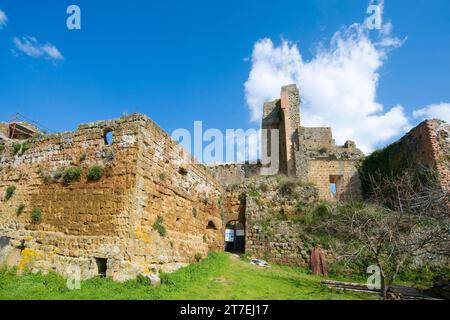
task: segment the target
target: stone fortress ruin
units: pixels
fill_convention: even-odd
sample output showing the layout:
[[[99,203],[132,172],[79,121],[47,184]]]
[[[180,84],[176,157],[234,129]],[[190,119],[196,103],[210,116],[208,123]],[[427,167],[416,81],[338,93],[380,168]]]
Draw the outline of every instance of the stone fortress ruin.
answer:
[[[294,85],[288,85],[281,88],[281,98],[264,104],[262,124],[263,133],[262,142],[262,158],[260,164],[226,164],[213,167],[214,175],[218,181],[228,184],[232,184],[242,182],[251,177],[261,175],[285,175],[289,177],[296,177],[302,180],[316,185],[319,191],[320,198],[328,200],[339,199],[360,199],[362,195],[360,181],[357,168],[357,162],[363,157],[363,153],[356,147],[354,142],[348,141],[342,146],[337,146],[333,140],[331,128],[327,127],[310,128],[301,126],[300,119],[300,97],[298,88]],[[265,168],[265,166],[272,166],[275,162],[275,171]],[[278,157],[274,158],[272,154],[272,149],[276,150]]]
[[[209,251],[220,250],[243,252],[280,263],[303,266],[309,264],[309,243],[284,222],[274,223],[270,235],[261,231],[261,221],[275,212],[290,213],[294,206],[320,200],[361,199],[363,195],[357,166],[364,154],[349,140],[342,146],[335,145],[330,128],[308,128],[301,126],[299,89],[294,84],[282,87],[281,98],[264,104],[262,128],[270,132],[263,137],[261,162],[207,166],[196,162],[183,148],[147,116],[136,114],[117,119],[79,125],[76,131],[42,135],[34,126],[23,122],[1,123],[0,129],[0,264],[24,270],[54,271],[65,276],[76,270],[83,279],[105,274],[120,282],[141,275],[153,275],[161,271],[169,272],[205,257]],[[448,124],[439,123],[442,133],[438,133],[426,122],[418,127],[421,134],[414,143],[433,157],[428,161],[435,161],[448,146]],[[289,185],[289,179],[299,181],[284,193],[277,192],[282,181],[284,188]],[[448,184],[448,166],[441,166],[443,185]],[[268,171],[273,162],[277,164],[275,172]]]

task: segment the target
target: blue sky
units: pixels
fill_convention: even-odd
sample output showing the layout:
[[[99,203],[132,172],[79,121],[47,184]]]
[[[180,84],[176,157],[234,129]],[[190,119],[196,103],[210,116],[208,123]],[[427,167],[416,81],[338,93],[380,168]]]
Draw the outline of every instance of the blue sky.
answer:
[[[224,129],[259,127],[259,122],[251,121],[253,112],[248,103],[253,92],[246,92],[244,85],[257,65],[254,48],[263,39],[270,39],[274,49],[281,48],[283,38],[287,43],[288,49],[298,48],[305,63],[314,60],[323,46],[328,47],[330,40],[337,31],[364,20],[369,2],[356,0],[274,1],[110,1],[96,0],[50,1],[0,0],[0,10],[8,17],[0,30],[0,120],[8,120],[11,113],[20,112],[40,122],[55,131],[74,130],[79,123],[118,117],[125,113],[141,112],[147,114],[169,133],[178,128],[192,128],[194,120],[203,120],[203,127]],[[390,133],[381,139],[360,138],[367,150],[391,142],[425,117],[436,114],[448,116],[450,97],[450,0],[417,0],[410,2],[399,0],[385,0],[382,20],[392,22],[392,33],[401,43],[388,51],[381,64],[372,70],[377,76],[375,97],[368,99],[382,106],[383,111],[377,110],[380,121],[384,121],[383,115],[395,106],[401,105],[402,121],[390,121],[390,128],[374,126],[374,131],[385,131]],[[14,38],[25,44],[26,37],[35,37],[31,44],[56,48],[64,59],[54,59],[44,53],[36,57],[30,56],[19,50]],[[82,30],[69,31],[66,26],[66,9],[71,3],[81,7]],[[314,123],[315,98],[311,96],[308,112],[311,116],[309,123]],[[335,124],[331,118],[330,123],[335,131],[349,126],[344,122]],[[322,110],[320,122],[327,124],[326,110]],[[434,114],[427,106],[440,105]],[[315,88],[308,79],[306,88]],[[358,132],[349,132],[350,138]],[[371,134],[363,131],[360,136]]]

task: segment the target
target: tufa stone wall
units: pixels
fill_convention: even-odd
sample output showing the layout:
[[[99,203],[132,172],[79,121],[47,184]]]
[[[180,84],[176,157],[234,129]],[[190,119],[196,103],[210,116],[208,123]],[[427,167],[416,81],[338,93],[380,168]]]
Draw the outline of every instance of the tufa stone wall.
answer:
[[[362,159],[363,154],[352,141],[348,141],[342,146],[336,145],[332,136],[331,128],[327,127],[310,128],[301,126],[300,121],[300,98],[298,89],[294,84],[282,87],[279,99],[265,103],[262,122],[262,129],[276,129],[279,133],[278,140],[272,137],[273,133],[268,133],[262,137],[262,162],[264,166],[271,160],[271,144],[279,144],[279,169],[278,173],[292,177],[296,177],[304,182],[316,184],[319,189],[321,198],[328,200],[358,199],[362,197],[360,177],[357,168],[358,163]],[[337,192],[333,195],[330,191],[330,184],[335,184]]]
[[[35,137],[26,143],[18,152],[14,151],[13,141],[6,143],[1,153],[0,168],[0,235],[2,244],[0,262],[12,266],[47,271],[52,270],[65,275],[70,265],[80,267],[82,277],[87,278],[97,275],[102,267],[102,263],[106,263],[106,274],[120,281],[135,277],[138,273],[154,273],[160,270],[171,271],[206,255],[208,250],[217,250],[223,247],[220,197],[221,188],[203,167],[192,162],[190,157],[166,133],[147,117],[140,115],[132,115],[115,120],[98,122],[80,125],[76,131]],[[104,168],[104,175],[97,181],[89,181],[86,176],[94,164]],[[77,179],[64,182],[64,171],[68,168],[81,168],[81,176]],[[106,132],[112,132],[113,140],[109,146],[105,137]],[[33,213],[40,212],[40,221],[32,221]],[[13,194],[7,198],[7,189],[15,188]]]
[[[244,192],[243,202],[245,206],[245,252],[251,256],[268,260],[278,264],[308,267],[310,262],[310,251],[313,246],[311,239],[299,229],[296,219],[304,214],[303,207],[318,201],[318,190],[312,185],[292,184],[288,190],[284,184],[290,185],[291,181],[275,177],[262,177],[251,182]]]
[[[250,178],[260,175],[261,167],[261,163],[250,163],[234,163],[226,164],[212,165],[208,167],[209,171],[214,178],[219,181],[224,185],[230,185],[239,184],[245,181]]]
[[[445,190],[450,190],[450,125],[441,120],[433,119],[435,120],[426,120],[411,130],[399,140],[381,150],[376,151],[364,160],[362,169],[365,180],[368,180],[369,173],[373,175],[378,172],[384,175],[389,175],[393,173],[400,173],[407,168],[417,168],[422,166],[436,168],[438,173],[441,187]],[[367,181],[364,185],[365,193],[370,194],[370,185]]]
[[[320,198],[326,200],[332,201],[338,198],[341,200],[357,200],[361,199],[361,182],[359,178],[358,169],[354,161],[348,161],[328,159],[316,159],[308,161],[308,181],[313,181],[318,188]],[[336,188],[336,197],[330,190],[330,183],[334,183]]]

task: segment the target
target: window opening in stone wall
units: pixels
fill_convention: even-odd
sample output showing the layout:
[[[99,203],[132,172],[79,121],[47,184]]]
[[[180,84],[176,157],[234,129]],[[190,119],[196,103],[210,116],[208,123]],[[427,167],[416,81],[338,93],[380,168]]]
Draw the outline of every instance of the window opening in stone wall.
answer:
[[[104,135],[104,140],[106,145],[111,145],[113,141],[113,133],[111,129],[106,129]]]
[[[339,199],[340,196],[342,191],[342,186],[343,176],[341,175],[330,175],[329,180],[329,186],[330,192],[333,198]]]
[[[107,269],[107,259],[105,258],[95,258],[98,272],[97,271],[98,276],[105,277],[106,277]]]
[[[329,187],[331,193],[333,197],[336,197],[336,183],[334,183],[330,182]]]
[[[206,228],[208,229],[212,229],[217,230],[217,228],[214,223],[213,221],[209,221]]]

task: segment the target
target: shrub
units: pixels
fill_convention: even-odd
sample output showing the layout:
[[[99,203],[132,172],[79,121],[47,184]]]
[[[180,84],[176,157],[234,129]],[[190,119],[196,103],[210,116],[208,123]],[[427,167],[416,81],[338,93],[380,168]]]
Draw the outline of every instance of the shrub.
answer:
[[[35,224],[39,224],[41,221],[42,214],[42,210],[39,208],[34,208],[31,215],[32,222]]]
[[[85,161],[87,157],[87,155],[86,154],[82,154],[81,156],[80,154],[79,161],[81,162]]]
[[[58,181],[63,176],[64,172],[62,170],[58,170],[52,174],[52,176],[53,180]]]
[[[15,143],[11,146],[13,147],[12,152],[13,150],[13,155],[15,155],[19,152],[21,148],[21,144],[19,143]]]
[[[188,169],[186,167],[182,166],[180,166],[178,170],[178,172],[182,175],[187,175],[188,173]]]
[[[45,170],[41,168],[39,168],[36,173],[38,174],[45,184],[49,184],[51,182],[52,178],[50,174]]]
[[[269,186],[265,183],[261,183],[259,187],[259,189],[263,192],[267,192],[269,190]]]
[[[320,219],[322,219],[330,217],[332,213],[332,209],[328,203],[324,202],[320,202],[315,208],[314,211],[314,215]]]
[[[99,165],[93,165],[89,170],[87,177],[89,181],[97,181],[102,177],[104,173],[104,169],[103,166]]]
[[[26,205],[22,203],[22,204],[19,205],[16,210],[16,214],[19,215],[22,213],[26,206]]]
[[[65,169],[62,176],[64,183],[69,183],[76,180],[79,180],[80,176],[81,176],[82,170],[80,167],[68,167],[70,168]]]
[[[151,280],[147,277],[142,274],[139,274],[136,278],[137,285],[138,284],[144,286],[152,285],[151,284]]]
[[[249,197],[256,198],[258,198],[262,195],[259,192],[253,189],[248,192]]]
[[[309,206],[305,203],[303,202],[299,202],[295,205],[295,209],[296,213],[303,213],[307,211],[308,207]]]
[[[21,143],[15,143],[14,142],[12,152],[13,150],[13,155],[19,154],[20,155],[21,155],[27,151],[29,149],[30,143],[27,139],[26,141],[25,141]]]
[[[201,198],[203,199],[201,200],[204,205],[208,205],[209,203],[209,198],[205,196],[206,197]]]
[[[203,242],[206,243],[207,241],[207,236],[205,235],[203,235]]]
[[[295,190],[298,185],[299,184],[295,181],[290,179],[285,179],[287,180],[282,180],[279,184],[279,193],[284,196],[291,196],[295,194]]]
[[[196,253],[194,256],[194,258],[196,262],[200,262],[202,259],[202,254],[200,253]]]
[[[12,185],[14,186],[11,186],[7,187],[5,195],[5,199],[8,200],[12,197],[16,190],[16,186]]]
[[[195,219],[197,216],[197,209],[195,208],[192,209],[192,214]]]
[[[166,174],[165,173],[161,173],[160,172],[159,177],[161,181],[165,181],[166,179]]]
[[[160,216],[158,216],[154,224],[153,225],[153,229],[157,231],[161,235],[159,236],[164,237],[166,234],[166,230],[163,224],[163,218]]]
[[[0,152],[3,152],[5,148],[5,147],[4,143],[0,143]]]

